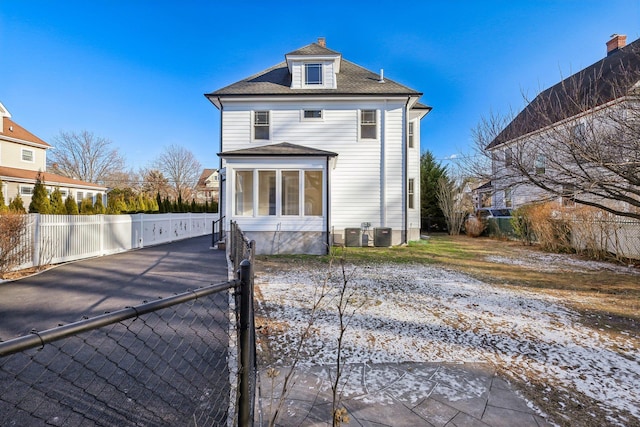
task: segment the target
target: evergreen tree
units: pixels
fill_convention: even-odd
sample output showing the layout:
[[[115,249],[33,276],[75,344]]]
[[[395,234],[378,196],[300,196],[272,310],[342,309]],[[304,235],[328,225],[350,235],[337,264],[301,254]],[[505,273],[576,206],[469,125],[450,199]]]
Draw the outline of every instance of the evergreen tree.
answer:
[[[192,199],[192,200],[189,212],[195,213],[198,212],[197,206],[195,201],[196,200]]]
[[[106,211],[105,207],[102,201],[102,197],[103,196],[99,195],[96,197],[96,201],[94,207],[94,213],[97,214],[104,214]]]
[[[79,210],[80,215],[90,215],[94,214],[94,209],[93,202],[92,198],[88,197],[85,197],[81,202]]]
[[[420,188],[421,198],[421,228],[428,231],[429,227],[439,226],[443,231],[445,226],[444,214],[439,206],[437,195],[437,186],[438,180],[442,177],[447,177],[447,168],[438,163],[433,155],[430,151],[425,151],[421,156],[420,160],[421,182]]]
[[[67,213],[60,189],[56,187],[50,196],[50,214],[63,215]]]
[[[163,203],[164,211],[165,213],[169,213],[173,212],[172,207],[172,205],[167,196],[164,200]]]
[[[19,193],[14,199],[10,201],[9,207],[9,211],[17,213],[26,213],[26,209],[25,209],[23,201]]]
[[[67,198],[65,200],[65,204],[66,214],[69,215],[78,215],[79,213],[78,206],[76,202],[71,194],[69,194]]]
[[[165,209],[165,207],[163,202],[159,191],[158,191],[156,196],[156,200],[159,213],[165,213],[164,207]]]
[[[42,181],[42,174],[38,173],[34,187],[31,201],[29,205],[29,213],[34,213],[49,214],[51,210],[48,194],[46,189]]]
[[[8,209],[7,205],[5,203],[4,195],[2,191],[2,180],[0,180],[0,213],[6,212]]]

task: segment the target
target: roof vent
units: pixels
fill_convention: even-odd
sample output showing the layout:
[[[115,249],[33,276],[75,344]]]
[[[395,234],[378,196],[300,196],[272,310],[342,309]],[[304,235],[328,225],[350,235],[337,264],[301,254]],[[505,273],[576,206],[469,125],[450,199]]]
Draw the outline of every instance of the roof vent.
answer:
[[[607,55],[610,55],[626,45],[626,41],[627,35],[612,34],[610,40],[606,42],[607,48]]]
[[[378,82],[381,83],[385,83],[384,76],[384,69],[380,69],[380,73]]]

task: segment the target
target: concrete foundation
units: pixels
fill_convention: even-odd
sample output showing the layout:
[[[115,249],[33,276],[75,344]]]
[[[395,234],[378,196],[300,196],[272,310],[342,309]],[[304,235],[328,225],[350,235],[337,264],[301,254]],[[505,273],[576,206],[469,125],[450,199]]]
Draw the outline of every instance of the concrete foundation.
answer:
[[[302,254],[323,255],[328,253],[327,234],[322,232],[278,231],[274,232],[254,231],[249,231],[243,230],[247,238],[256,242],[256,254],[261,255],[292,254]]]

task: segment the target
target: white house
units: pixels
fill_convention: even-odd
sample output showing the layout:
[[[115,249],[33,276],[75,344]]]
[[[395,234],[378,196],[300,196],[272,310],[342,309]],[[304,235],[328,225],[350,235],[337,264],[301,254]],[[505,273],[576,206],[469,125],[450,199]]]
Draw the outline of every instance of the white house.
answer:
[[[640,175],[640,96],[640,39],[626,45],[626,36],[614,34],[607,44],[607,56],[543,91],[524,108],[487,147],[492,156],[491,192],[485,187],[481,189],[495,208],[515,208],[531,202],[554,200],[572,206],[575,201],[623,216],[636,217],[640,214],[640,187],[638,179]]]
[[[213,169],[205,168],[201,174],[195,189],[196,193],[196,201],[202,203],[206,202],[210,203],[219,199],[219,173],[217,169]]]
[[[205,95],[221,112],[221,174],[220,211],[226,222],[235,221],[250,238],[256,240],[258,253],[327,253],[329,246],[345,243],[345,233],[365,231],[369,244],[398,245],[419,238],[420,218],[420,120],[432,109],[418,102],[421,93],[386,78],[382,71],[374,73],[342,58],[341,54],[326,47],[324,39],[286,54],[284,61],[245,79]],[[347,245],[362,241],[359,236],[356,240],[347,238]]]
[[[7,109],[0,102],[0,179],[3,184],[1,189],[6,205],[19,194],[26,209],[30,204],[33,190],[38,174],[49,192],[59,187],[64,200],[70,195],[75,198],[79,204],[83,198],[90,197],[95,201],[97,197],[106,198],[106,187],[46,172],[46,152],[51,146],[12,120],[11,115]]]

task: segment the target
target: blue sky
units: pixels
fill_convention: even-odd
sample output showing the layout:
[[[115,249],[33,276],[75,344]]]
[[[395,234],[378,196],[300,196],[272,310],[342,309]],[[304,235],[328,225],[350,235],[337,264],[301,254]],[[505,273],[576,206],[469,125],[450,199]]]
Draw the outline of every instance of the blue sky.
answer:
[[[342,53],[343,57],[375,72],[384,67],[386,77],[424,93],[421,101],[435,108],[422,122],[422,150],[431,150],[439,160],[470,151],[471,130],[484,114],[522,108],[522,92],[532,95],[605,56],[605,43],[613,33],[626,34],[629,42],[640,37],[640,0],[491,1],[353,2],[327,0],[323,2],[244,2],[135,0],[119,1],[94,0],[88,1],[0,0],[0,100],[18,123],[49,143],[62,131],[88,131],[111,140],[133,169],[148,166],[168,145],[179,144],[194,152],[204,167],[218,167],[219,112],[202,96],[282,61],[286,53],[325,37],[329,48]]]

